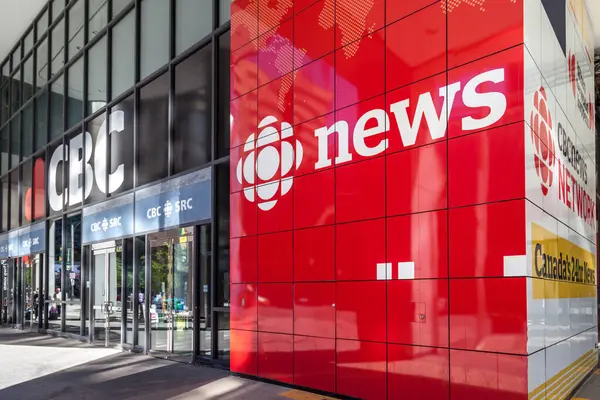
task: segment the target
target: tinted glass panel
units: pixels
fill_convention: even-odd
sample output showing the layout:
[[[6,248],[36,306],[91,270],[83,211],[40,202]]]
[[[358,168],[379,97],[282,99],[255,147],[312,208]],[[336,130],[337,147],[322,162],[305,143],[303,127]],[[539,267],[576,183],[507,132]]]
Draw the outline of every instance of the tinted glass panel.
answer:
[[[221,25],[228,21],[230,19],[230,15],[231,1],[233,0],[219,0],[219,24]]]
[[[211,153],[211,49],[210,45],[200,50],[176,66],[175,95],[175,125],[173,143],[173,162],[175,173],[198,166],[210,161]]]
[[[84,46],[84,29],[83,25],[84,19],[84,0],[77,0],[73,6],[69,10],[69,33],[68,56],[70,58],[74,56]]]
[[[10,225],[9,229],[18,228],[20,221],[19,215],[20,203],[18,188],[19,182],[19,173],[18,169],[13,171],[10,175],[10,196],[11,200],[10,207]]]
[[[212,31],[212,1],[182,0],[176,0],[175,4],[176,22],[175,28],[176,54],[180,54],[184,51],[207,35]]]
[[[89,52],[88,65],[88,71],[87,75],[88,83],[87,113],[88,115],[93,113],[106,105],[107,73],[107,40],[105,35],[100,41],[95,44]]]
[[[19,163],[21,158],[20,155],[20,144],[21,139],[20,124],[20,120],[18,115],[14,117],[10,123],[11,137],[10,142],[11,140],[11,168],[16,167]]]
[[[52,40],[51,47],[51,74],[52,76],[58,72],[62,68],[64,64],[64,23],[64,18],[61,22],[52,29],[51,40]]]
[[[219,47],[218,64],[218,89],[217,93],[218,101],[216,142],[217,140],[217,156],[221,157],[229,155],[230,137],[230,57],[230,31],[220,36],[218,40]]]
[[[27,54],[33,47],[34,42],[33,29],[31,29],[28,33],[24,40],[24,54]]]
[[[48,97],[47,92],[43,92],[37,97],[35,101],[36,105],[35,122],[35,148],[36,150],[40,149],[47,144],[48,126],[48,108],[47,101]]]
[[[39,88],[43,87],[47,82],[49,70],[48,67],[48,41],[46,37],[38,46],[36,49],[36,86]]]
[[[33,130],[34,126],[33,111],[33,101],[23,110],[22,121],[22,134],[21,153],[24,158],[30,156],[33,151]]]
[[[140,74],[142,79],[146,77],[168,62],[169,58],[169,2],[162,0],[143,0],[141,4],[141,69]]]
[[[134,82],[135,50],[135,13],[132,11],[120,21],[113,30],[112,43],[112,79],[111,86],[112,98],[117,97],[125,91],[133,86]]]
[[[65,297],[67,301],[65,313],[65,331],[79,335],[81,328],[82,305],[81,298],[81,218],[80,215],[67,216],[66,231],[65,229],[66,249],[65,270],[66,276],[64,281],[65,285],[64,287]]]
[[[34,92],[33,82],[34,75],[33,56],[31,56],[24,62],[23,73],[23,89],[22,87],[23,95],[23,101],[25,102],[29,100],[32,96]]]
[[[0,124],[4,124],[9,118],[10,106],[10,85],[8,84],[2,89],[1,94],[1,100],[0,98],[1,104],[1,122]]]
[[[23,164],[21,175],[22,195],[22,206],[23,224],[29,223],[32,219],[32,200],[33,196],[32,191],[32,173],[33,169],[31,159]]]
[[[116,16],[132,2],[132,0],[112,0],[112,15],[113,19]]]
[[[21,70],[19,69],[13,76],[11,80],[11,115],[14,115],[16,111],[20,108],[21,104]]]
[[[109,188],[112,193],[119,193],[133,188],[133,170],[134,158],[133,135],[133,95],[127,98],[111,109],[111,114],[109,126],[110,158],[110,174],[115,174],[119,169],[123,169],[123,178],[122,182],[116,179],[117,175],[113,177],[109,177]]]
[[[0,133],[0,158],[1,156],[0,162],[1,174],[3,175],[9,170],[10,158],[9,150],[10,136],[9,126],[7,124]]]
[[[37,38],[40,38],[44,33],[48,27],[48,22],[49,14],[47,8],[37,22]]]
[[[51,9],[52,13],[52,20],[54,21],[57,17],[63,10],[65,5],[65,0],[53,0]]]
[[[102,152],[102,148],[97,148],[98,137],[101,129],[106,129],[106,126],[103,127],[107,115],[103,113],[87,124],[86,131],[90,133],[92,140],[92,154],[88,162],[92,167],[95,174],[85,174],[85,183],[87,187],[92,186],[92,189],[90,195],[85,201],[87,203],[91,203],[103,200],[106,196],[98,189],[97,181],[102,180],[101,186],[106,187],[106,182],[107,176],[104,174],[100,175],[102,170],[103,169],[96,166],[97,162],[106,163],[107,157],[106,151]],[[89,136],[85,138],[89,141]]]
[[[67,126],[72,127],[83,119],[83,57],[80,57],[78,61],[69,68],[68,73],[68,88],[67,95],[68,93],[67,104]]]
[[[45,193],[45,160],[43,154],[34,158],[33,171],[33,214],[35,220],[43,219],[45,216],[45,206],[46,202]]]
[[[217,307],[230,307],[229,283],[230,279],[229,274],[229,223],[230,219],[229,208],[229,166],[225,164],[221,164],[216,167],[217,181],[217,216],[216,218],[217,228]]]
[[[52,222],[49,229],[49,263],[47,267],[48,285],[48,295],[50,302],[49,307],[48,328],[52,330],[61,331],[62,295],[61,291],[62,283],[62,220],[59,219]]]
[[[63,102],[64,92],[64,80],[62,75],[59,79],[52,83],[50,93],[50,136],[52,140],[61,136],[64,130],[64,118],[63,114],[64,110]]]
[[[107,0],[89,0],[89,15],[88,36],[88,40],[90,40],[100,32],[106,25],[108,20],[107,9]]]
[[[139,186],[167,176],[168,172],[168,88],[169,84],[168,75],[165,73],[144,87],[140,91],[138,156],[139,164],[137,181]]]
[[[8,177],[4,177],[1,181],[2,196],[0,200],[2,204],[2,214],[0,219],[1,221],[1,227],[2,231],[7,231],[9,223],[9,190]]]

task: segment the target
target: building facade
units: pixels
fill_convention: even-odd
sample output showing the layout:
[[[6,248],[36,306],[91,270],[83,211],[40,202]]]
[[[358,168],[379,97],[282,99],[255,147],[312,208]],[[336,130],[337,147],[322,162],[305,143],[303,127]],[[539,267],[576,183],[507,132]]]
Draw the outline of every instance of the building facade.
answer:
[[[268,1],[234,0],[231,11],[231,227],[231,371],[359,398],[494,399],[566,398],[598,362],[596,248],[597,223],[594,46],[590,21],[582,0],[370,1],[293,0]]]
[[[0,127],[1,222],[0,253],[2,272],[2,323],[173,358],[229,365],[229,120],[229,1],[161,0],[49,0],[2,64]]]
[[[239,374],[355,398],[498,399],[566,398],[597,363],[597,194],[594,53],[591,24],[583,0],[49,0],[0,65],[0,323],[187,362],[216,364]]]

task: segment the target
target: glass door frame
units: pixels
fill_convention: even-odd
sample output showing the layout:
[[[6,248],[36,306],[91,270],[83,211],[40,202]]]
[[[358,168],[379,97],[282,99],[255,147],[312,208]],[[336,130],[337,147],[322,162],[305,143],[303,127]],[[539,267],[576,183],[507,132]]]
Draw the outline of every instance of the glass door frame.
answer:
[[[145,292],[145,308],[144,312],[146,337],[145,338],[145,353],[158,357],[188,363],[194,363],[196,358],[199,333],[197,327],[199,327],[199,309],[198,305],[199,295],[198,291],[199,287],[198,280],[199,279],[197,258],[198,260],[198,233],[197,226],[180,226],[157,232],[146,234],[145,281],[146,279]],[[159,246],[152,246],[152,242],[158,240],[164,243],[170,242],[170,252],[174,253],[174,246],[177,242],[176,239],[192,236],[191,247],[192,252],[191,263],[192,277],[191,281],[192,287],[192,308],[191,306],[193,324],[192,335],[192,347],[190,354],[184,353],[176,353],[174,349],[173,321],[172,319],[169,326],[166,330],[171,333],[167,335],[167,340],[171,340],[171,346],[173,350],[169,351],[157,350],[151,348],[152,322],[150,319],[150,312],[152,293],[152,248]],[[191,233],[185,235],[175,234],[170,235],[168,233],[191,228]],[[172,254],[171,253],[169,266],[174,274],[174,268],[175,268]],[[150,240],[152,235],[160,234],[162,233],[166,235],[159,239]],[[174,297],[170,300],[174,303]]]
[[[86,275],[90,278],[86,283],[86,300],[87,314],[86,319],[82,318],[84,330],[86,322],[89,324],[88,337],[88,342],[96,344],[100,344],[95,337],[95,291],[97,290],[95,256],[99,254],[105,254],[105,267],[104,280],[109,293],[111,292],[110,285],[111,276],[110,275],[110,254],[114,252],[116,264],[117,247],[122,246],[122,252],[125,240],[118,239],[100,243],[88,245],[86,253],[88,271]],[[119,314],[120,324],[119,330],[120,338],[118,342],[110,341],[110,318],[108,330],[105,324],[105,334],[104,347],[122,347],[124,340],[123,333],[124,325],[124,321],[122,316],[124,308],[122,304],[121,309],[116,312]],[[116,283],[120,279],[123,283],[123,273],[124,269],[122,267],[121,276],[116,276]],[[121,292],[116,294],[123,300],[123,284],[121,284]],[[117,308],[116,303],[117,299],[114,299],[115,304],[110,308]],[[118,282],[116,289],[118,289]]]
[[[20,306],[22,322],[21,328],[24,330],[39,331],[43,329],[43,321],[44,299],[42,295],[43,293],[43,283],[45,252],[32,253],[34,254],[25,255],[19,258],[21,283],[21,291]],[[25,320],[24,316],[25,306],[25,296],[26,292],[25,283],[25,270],[26,272],[24,257],[28,257],[30,261],[30,268],[35,268],[32,264],[32,260],[36,259],[39,264],[37,267],[38,272],[35,278],[35,282],[31,281],[32,289],[32,295],[34,291],[33,287],[38,287],[36,288],[41,291],[38,294],[38,307],[37,311],[38,319],[36,323],[31,323],[29,327],[25,327]],[[32,313],[33,311],[33,304],[32,306]],[[32,296],[32,302],[33,300],[33,294]]]

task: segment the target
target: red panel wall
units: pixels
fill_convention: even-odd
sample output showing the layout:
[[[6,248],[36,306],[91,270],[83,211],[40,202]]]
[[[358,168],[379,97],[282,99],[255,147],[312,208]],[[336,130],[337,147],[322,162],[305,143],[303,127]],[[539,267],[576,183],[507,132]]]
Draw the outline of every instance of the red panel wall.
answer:
[[[525,254],[525,178],[523,104],[523,0],[434,1],[430,0],[237,0],[232,3],[231,136],[231,371],[360,398],[514,399],[527,397],[527,323],[525,278],[504,278],[504,256]]]

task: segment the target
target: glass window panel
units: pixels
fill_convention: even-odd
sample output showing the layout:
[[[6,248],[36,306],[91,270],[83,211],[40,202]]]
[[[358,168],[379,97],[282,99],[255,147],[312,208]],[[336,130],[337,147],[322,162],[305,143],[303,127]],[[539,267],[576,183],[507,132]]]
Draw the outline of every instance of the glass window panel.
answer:
[[[15,113],[20,107],[21,103],[21,73],[20,68],[13,76],[11,80],[11,110],[10,108],[11,115]]]
[[[112,18],[113,18],[122,12],[132,1],[133,0],[112,0]]]
[[[19,227],[20,223],[20,202],[18,189],[19,183],[19,170],[15,169],[10,174],[10,224],[9,229],[13,229]]]
[[[20,126],[20,119],[18,115],[12,119],[10,123],[11,131],[10,136],[11,136],[10,140],[11,144],[11,168],[15,167],[19,164],[20,160],[20,141],[21,137]]]
[[[23,43],[24,49],[24,54],[26,54],[33,48],[34,40],[33,29],[31,29],[27,34],[24,40],[24,45]]]
[[[1,194],[2,196],[0,200],[2,204],[2,213],[0,217],[1,223],[1,231],[8,231],[9,219],[9,203],[8,205],[9,192],[8,177],[4,177],[1,181],[1,190],[2,190]]]
[[[217,108],[217,129],[216,133],[217,149],[217,157],[223,157],[229,155],[230,137],[230,47],[230,31],[222,35],[218,39],[219,48],[218,63],[218,75]]]
[[[61,291],[62,283],[62,219],[57,219],[51,223],[49,230],[49,262],[47,267],[48,285],[48,298],[50,302],[48,312],[48,329],[53,330],[60,331],[61,327],[62,295]]]
[[[52,29],[51,40],[51,76],[53,76],[63,67],[64,63],[64,22],[64,18]]]
[[[65,0],[53,0],[51,8],[52,14],[52,21],[54,21],[63,10],[65,6]]]
[[[66,186],[63,180],[65,164],[64,162],[59,162],[56,168],[51,171],[48,171],[48,177],[49,187],[54,187],[56,192],[51,195],[58,195],[59,199],[58,200],[54,199],[50,202],[50,193],[47,192],[46,199],[49,205],[50,215],[55,215],[61,212],[64,207],[63,196]],[[51,159],[55,152],[59,152],[58,155],[63,160],[65,159],[64,148],[61,141],[49,148],[49,156]]]
[[[145,344],[146,336],[144,314],[145,288],[145,253],[146,249],[145,244],[145,236],[139,236],[135,238],[136,244],[134,257],[137,265],[138,265],[137,283],[138,290],[136,295],[137,301],[137,306],[136,310],[138,317],[137,319],[138,323],[138,332],[137,345],[143,347]]]
[[[18,45],[12,54],[12,60],[13,70],[15,70],[19,64],[21,60],[21,47],[22,46]]]
[[[137,182],[138,186],[166,177],[168,173],[168,97],[169,80],[168,74],[165,73],[144,87],[140,91],[139,120],[138,160],[139,164]]]
[[[34,158],[33,171],[33,215],[35,220],[43,219],[45,216],[45,207],[46,203],[45,194],[45,159],[43,154]]]
[[[38,89],[42,87],[47,83],[48,79],[48,41],[46,37],[38,46],[36,50],[36,84]]]
[[[22,195],[22,204],[23,224],[31,223],[32,219],[32,174],[33,170],[32,165],[32,160],[29,160],[23,164],[22,169],[21,175]]]
[[[121,252],[117,251],[117,272],[123,267],[125,281],[122,283],[125,289],[126,303],[123,305],[126,311],[125,314],[126,319],[124,324],[125,330],[125,343],[133,344],[133,316],[136,309],[137,299],[137,295],[133,290],[134,275],[133,274],[133,239],[129,238],[130,239],[123,239],[123,251]]]
[[[230,20],[230,14],[231,4],[232,0],[219,0],[219,24],[221,25],[225,23]]]
[[[64,108],[63,104],[64,90],[64,77],[60,76],[56,81],[52,83],[50,91],[50,140],[56,139],[62,135],[64,131]]]
[[[143,79],[167,63],[169,59],[169,2],[162,0],[143,0],[141,4],[141,40],[140,57],[141,69],[140,73],[141,79]]]
[[[7,124],[0,133],[0,170],[2,176],[7,173],[9,169],[10,160],[9,145],[10,142],[9,127]]]
[[[82,303],[81,296],[81,215],[67,216],[65,235],[66,254],[65,261],[65,271],[64,288],[66,304],[65,317],[65,331],[79,335],[81,330]]]
[[[212,9],[212,1],[182,0],[177,0],[175,4],[176,21],[175,28],[176,55],[180,54],[207,35],[212,31],[213,14]]]
[[[123,183],[117,188],[111,191],[115,194],[128,190],[133,188],[133,174],[134,158],[133,135],[133,128],[134,110],[133,103],[134,97],[131,95],[112,108],[109,123],[110,158],[110,169],[109,173],[114,174],[122,165],[124,176]],[[113,186],[109,183],[109,189]]]
[[[69,32],[68,53],[68,57],[71,58],[83,48],[84,44],[84,0],[78,0],[69,10],[68,14],[69,16]]]
[[[87,72],[88,86],[87,113],[88,116],[106,105],[107,98],[106,94],[107,84],[107,40],[105,36],[93,46],[89,52],[88,57],[88,74]]]
[[[78,123],[82,120],[83,116],[83,57],[81,57],[73,64],[72,64],[68,71],[67,110],[67,126],[71,127]]]
[[[8,61],[3,64],[2,67],[2,72],[1,76],[0,85],[4,85],[8,80],[9,79],[10,71],[9,72],[10,66]]]
[[[91,121],[87,123],[86,132],[89,132],[92,138],[92,154],[88,162],[97,176],[85,174],[85,179],[86,185],[89,185],[90,179],[92,183],[92,189],[89,196],[83,201],[87,204],[97,202],[105,199],[107,196],[98,189],[97,180],[102,178],[103,186],[106,187],[107,174],[100,175],[102,168],[95,168],[95,160],[98,156],[104,160],[107,160],[107,154],[95,154],[99,150],[96,145],[101,127],[105,122],[106,114],[102,113]],[[105,168],[104,170],[105,174],[107,172]]]
[[[106,25],[108,21],[107,8],[107,0],[89,0],[89,15],[88,36],[88,40],[90,40],[100,32]]]
[[[208,45],[195,53],[178,65],[175,70],[175,113],[173,145],[173,166],[176,173],[201,165],[209,161],[211,156],[211,46]]]
[[[216,307],[230,307],[230,302],[229,283],[230,279],[229,272],[230,259],[229,236],[230,213],[229,186],[229,166],[225,164],[219,164],[216,169],[217,189],[217,215],[216,219],[217,245],[217,302]]]
[[[33,134],[34,126],[33,111],[34,103],[32,102],[23,110],[22,119],[23,130],[22,133],[22,150],[21,148],[23,158],[29,157],[33,151]]]
[[[35,149],[36,151],[40,149],[47,144],[48,130],[48,95],[46,90],[37,97],[35,101],[36,105],[35,122]]]
[[[40,38],[46,31],[48,27],[48,18],[49,16],[48,9],[46,9],[40,18],[37,22],[37,38]]]
[[[10,115],[10,85],[6,85],[2,90],[1,96],[2,108],[2,124],[4,124],[9,119]]]
[[[230,356],[230,312],[217,312],[217,318],[218,346],[217,344],[218,351],[217,358],[220,359],[229,360]]]
[[[33,84],[34,74],[33,56],[31,56],[24,62],[23,73],[23,102],[27,101],[33,96],[34,90]]]
[[[112,98],[117,97],[125,91],[133,86],[134,82],[135,50],[135,14],[132,10],[114,27],[112,38],[112,75],[111,88]]]

